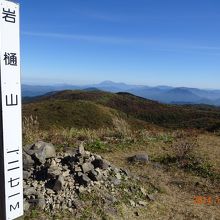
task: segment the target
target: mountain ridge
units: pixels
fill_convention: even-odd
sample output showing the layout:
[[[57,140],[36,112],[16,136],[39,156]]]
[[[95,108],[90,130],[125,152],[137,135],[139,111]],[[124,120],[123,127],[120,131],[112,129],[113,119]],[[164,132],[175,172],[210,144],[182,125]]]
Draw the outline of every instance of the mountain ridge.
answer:
[[[95,128],[105,126],[113,126],[113,118],[118,117],[132,124],[139,124],[144,125],[151,124],[162,127],[171,128],[199,128],[212,131],[220,128],[220,108],[206,105],[176,105],[164,104],[128,93],[124,92],[114,93],[99,91],[66,90],[64,91],[52,92],[42,96],[32,98],[26,101],[23,106],[24,117],[35,116],[41,121],[42,126],[47,127],[53,126],[54,123],[59,126],[70,126],[84,127],[82,126],[88,124]]]
[[[182,87],[178,87],[164,86],[166,85],[152,87],[148,86],[140,85],[134,85],[126,84],[121,82],[117,83],[110,81],[104,81],[98,84],[83,85],[79,86],[75,85],[64,84],[44,86],[34,85],[25,85],[27,84],[22,85],[22,97],[31,97],[36,96],[43,95],[49,92],[56,91],[69,90],[67,89],[74,90],[92,90],[90,89],[117,93],[118,92],[128,92],[135,95],[145,98],[150,99],[164,103],[176,103],[180,104],[184,103],[199,104],[204,104],[220,106],[220,90],[211,90],[194,88]]]

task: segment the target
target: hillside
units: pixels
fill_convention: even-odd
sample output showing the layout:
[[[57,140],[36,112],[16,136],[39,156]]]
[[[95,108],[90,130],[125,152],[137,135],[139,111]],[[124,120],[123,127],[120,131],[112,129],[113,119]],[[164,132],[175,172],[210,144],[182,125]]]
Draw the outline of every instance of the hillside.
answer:
[[[117,94],[99,91],[69,91],[53,92],[43,96],[28,99],[23,106],[23,140],[26,162],[24,167],[25,199],[26,208],[25,219],[34,219],[38,218],[47,219],[154,219],[218,219],[220,215],[218,202],[220,174],[220,155],[219,132],[207,132],[202,130],[214,131],[219,129],[220,112],[219,108],[205,105],[167,105],[135,96],[128,93],[121,93]],[[52,144],[57,153],[50,158],[46,158],[44,147],[52,148]],[[202,128],[198,131],[191,128]],[[196,200],[201,197],[204,201]]]
[[[118,92],[127,92],[132,94],[138,96],[148,99],[150,99],[164,103],[173,104],[171,103],[182,104],[186,103],[191,104],[203,104],[214,105],[219,106],[220,90],[203,89],[183,87],[159,86],[151,87],[153,86],[137,85],[131,85],[123,83],[118,83],[110,81],[105,81],[97,84],[79,85],[60,84],[44,86],[40,85],[22,85],[22,97],[32,97],[42,95],[49,92],[59,91],[66,90],[98,90],[117,93]]]
[[[66,90],[64,91],[54,92],[46,94],[47,95],[27,99],[23,107],[24,116],[37,116],[39,121],[46,128],[54,125],[64,127],[89,127],[96,128],[114,126],[112,121],[114,117],[121,117],[126,120],[131,124],[147,125],[149,123],[164,127],[173,128],[199,128],[211,131],[220,129],[220,109],[216,107],[201,105],[187,105],[183,106],[163,104],[132,95],[128,93],[118,93],[116,94],[107,92],[97,91]]]
[[[94,129],[105,126],[112,126],[111,120],[112,116],[111,110],[106,107],[87,101],[75,101],[69,102],[65,100],[46,100],[36,103],[29,104],[24,106],[24,112],[23,110],[25,116],[30,115],[37,116],[41,127],[46,129],[52,126],[65,127],[81,127],[94,128]]]

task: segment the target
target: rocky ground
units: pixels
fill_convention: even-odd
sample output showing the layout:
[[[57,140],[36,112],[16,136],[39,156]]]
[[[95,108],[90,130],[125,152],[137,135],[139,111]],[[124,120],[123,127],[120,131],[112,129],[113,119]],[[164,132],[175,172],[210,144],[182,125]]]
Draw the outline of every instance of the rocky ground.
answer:
[[[148,201],[154,200],[154,196],[148,193],[146,189],[139,184],[138,180],[135,176],[130,174],[127,170],[118,168],[102,157],[85,150],[82,144],[74,150],[56,153],[55,148],[52,144],[40,141],[32,145],[27,146],[23,152],[24,186],[24,205],[27,217],[34,210],[43,211],[48,218],[58,215],[61,217],[72,215],[71,219],[77,219],[84,216],[83,212],[90,207],[96,209],[95,214],[97,210],[104,212],[102,216],[120,216],[120,212],[116,205],[123,201],[132,207],[146,206]],[[134,162],[147,163],[148,159],[147,155],[143,154],[127,158],[130,163]],[[90,219],[97,219],[95,217]]]
[[[54,131],[51,136],[36,139],[54,143],[54,145],[40,141],[29,141],[35,143],[24,147],[24,193],[25,215],[21,220],[38,219],[46,220],[59,219],[104,219],[149,220],[153,219],[168,220],[196,220],[211,219],[216,220],[220,219],[219,185],[220,175],[219,171],[220,163],[219,157],[220,147],[219,135],[207,133],[195,134],[183,133],[144,132],[142,136],[126,136],[121,139],[117,136],[110,136],[109,132],[103,136],[103,132],[83,131],[71,134]],[[203,197],[202,203],[196,203],[195,198]],[[205,198],[211,198],[212,203],[207,203]],[[191,146],[185,151],[186,146]]]

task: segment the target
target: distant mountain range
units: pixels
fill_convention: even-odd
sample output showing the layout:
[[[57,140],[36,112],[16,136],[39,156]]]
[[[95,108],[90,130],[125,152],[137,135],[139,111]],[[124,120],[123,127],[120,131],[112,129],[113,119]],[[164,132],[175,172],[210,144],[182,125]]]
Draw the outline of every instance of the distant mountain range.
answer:
[[[159,86],[154,87],[137,85],[130,85],[123,83],[117,83],[110,81],[105,81],[98,84],[94,84],[81,86],[62,84],[46,86],[36,85],[22,85],[22,97],[30,97],[43,95],[49,92],[55,91],[70,90],[81,90],[92,91],[99,90],[116,93],[117,92],[126,92],[145,98],[158,101],[162,103],[177,104],[203,104],[220,106],[220,90],[210,90],[193,88],[181,87]]]

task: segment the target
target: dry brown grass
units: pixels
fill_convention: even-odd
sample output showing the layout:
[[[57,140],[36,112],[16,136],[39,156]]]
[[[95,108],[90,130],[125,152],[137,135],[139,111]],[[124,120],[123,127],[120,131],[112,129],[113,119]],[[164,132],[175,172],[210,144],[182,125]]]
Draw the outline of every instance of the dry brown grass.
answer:
[[[125,151],[123,150],[102,155],[104,156],[113,163],[124,168],[128,169],[139,178],[147,185],[151,184],[161,191],[155,195],[155,201],[149,203],[146,208],[138,209],[132,209],[123,205],[123,211],[126,219],[159,219],[163,220],[174,219],[182,219],[186,220],[197,219],[220,219],[220,210],[219,208],[220,204],[206,205],[194,205],[194,196],[207,195],[214,197],[219,196],[218,187],[220,185],[214,185],[210,180],[196,176],[178,169],[168,170],[164,167],[154,163],[152,163],[145,165],[134,165],[127,163],[127,158],[139,152],[148,152],[151,157],[157,153],[162,155],[162,154],[166,153],[165,146],[161,148],[160,143],[154,144],[154,148],[150,145],[142,146]],[[139,216],[134,215],[135,211],[138,211]],[[159,150],[162,149],[162,152]]]
[[[182,161],[190,156],[190,155],[195,148],[198,147],[197,138],[197,134],[192,133],[188,131],[189,132],[181,131],[180,132],[176,134],[176,139],[172,145],[173,150],[176,157],[177,158],[181,161]]]
[[[196,173],[186,171],[177,166],[170,167],[165,164],[160,164],[152,161],[156,158],[162,158],[168,155],[177,156],[181,158],[187,157],[192,154],[194,158],[199,158],[207,164],[211,164],[214,171],[220,174],[220,137],[216,135],[208,133],[198,133],[194,131],[187,132],[183,131],[168,131],[144,130],[132,131],[126,122],[115,119],[115,127],[112,129],[104,128],[95,130],[87,129],[69,129],[51,128],[50,130],[42,132],[39,128],[36,119],[32,118],[24,120],[24,139],[26,143],[32,143],[40,139],[51,142],[57,146],[62,147],[66,145],[72,147],[76,146],[79,141],[83,141],[86,143],[93,143],[95,141],[102,146],[104,150],[100,154],[117,166],[129,169],[134,178],[138,178],[147,189],[151,188],[156,201],[147,201],[147,207],[132,207],[122,203],[118,205],[123,217],[115,216],[111,219],[126,219],[131,220],[135,219],[152,220],[156,219],[167,220],[185,220],[198,219],[202,220],[211,219],[216,220],[220,219],[220,204],[202,205],[194,205],[194,196],[209,196],[213,197],[220,196],[219,181],[212,181],[209,177],[205,178],[195,174]],[[145,165],[128,163],[127,158],[141,152],[148,153],[151,163]],[[105,150],[106,145],[112,149],[111,151]]]
[[[220,136],[208,133],[207,133],[200,135],[198,138],[198,142],[200,146],[199,148],[196,148],[194,153],[200,157],[204,158],[208,163],[212,164],[214,169],[218,172],[220,173]]]
[[[123,119],[115,117],[113,119],[113,123],[115,131],[119,134],[117,135],[121,135],[123,137],[131,137],[133,135],[130,127],[127,122]]]

